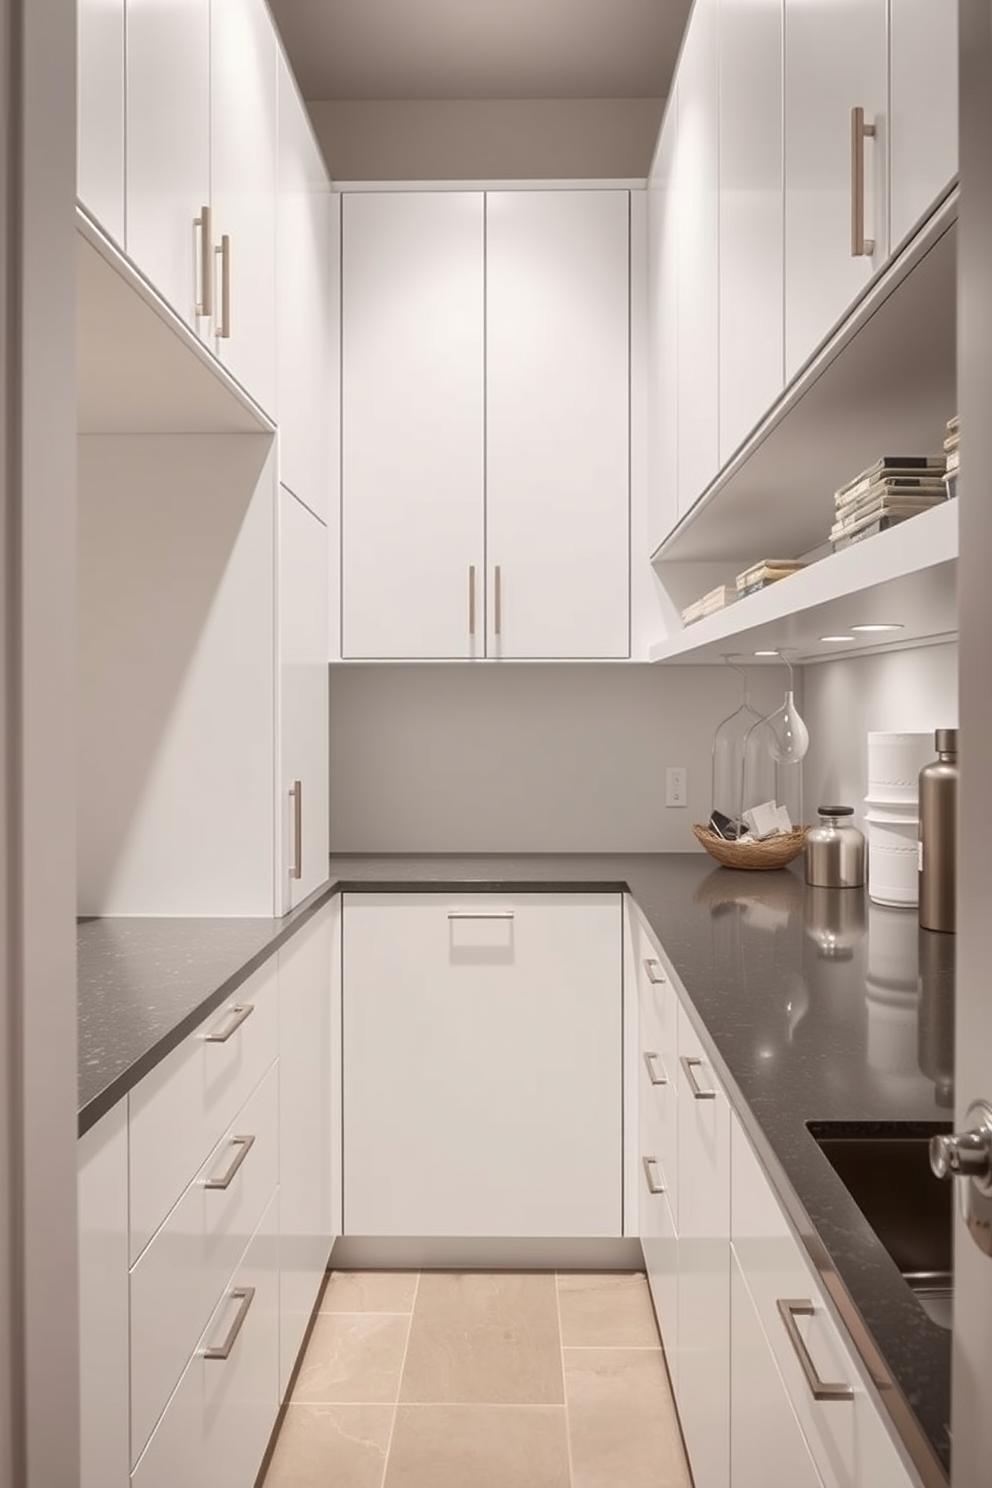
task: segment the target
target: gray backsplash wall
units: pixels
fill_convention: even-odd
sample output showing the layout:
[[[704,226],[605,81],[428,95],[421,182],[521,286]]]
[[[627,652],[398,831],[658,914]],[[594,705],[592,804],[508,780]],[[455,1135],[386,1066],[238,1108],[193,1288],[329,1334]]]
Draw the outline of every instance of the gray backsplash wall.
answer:
[[[690,823],[707,818],[710,807],[710,762],[713,730],[740,702],[740,679],[723,667],[623,665],[332,665],[330,669],[331,847],[336,852],[679,851],[696,848]],[[780,668],[750,668],[752,702],[769,710],[781,701],[786,675]],[[665,808],[665,767],[677,765],[688,769],[689,807]]]
[[[950,643],[856,659],[847,659],[804,668],[803,714],[809,728],[811,741],[805,767],[805,784],[808,812],[814,814],[817,804],[838,802],[853,805],[860,820],[863,815],[867,781],[867,732],[881,730],[916,732],[958,725],[958,647]]]

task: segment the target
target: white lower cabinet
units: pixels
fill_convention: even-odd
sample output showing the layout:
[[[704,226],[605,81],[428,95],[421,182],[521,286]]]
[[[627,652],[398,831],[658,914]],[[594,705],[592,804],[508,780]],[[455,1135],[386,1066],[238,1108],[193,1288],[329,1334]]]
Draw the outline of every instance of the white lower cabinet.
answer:
[[[78,1150],[78,1225],[79,1229],[81,1488],[126,1488],[129,1469],[128,1415],[129,1383],[128,1296],[128,1143],[126,1102],[122,1101],[80,1139]]]
[[[331,1078],[332,1061],[332,1019],[331,996],[332,954],[339,941],[340,899],[333,899],[279,951],[279,1168],[280,1190],[280,1399],[284,1395],[323,1277],[334,1237],[334,1184],[340,1181],[340,1166],[332,1148]]]
[[[620,894],[421,894],[346,894],[343,926],[344,1234],[361,1236],[618,1237],[622,1234],[622,1143],[621,1012],[622,902]]]
[[[278,1193],[274,1192],[253,1236],[218,1303],[130,1481],[137,1488],[248,1488],[254,1481],[278,1408]]]
[[[678,1211],[678,1342],[676,1354],[676,1398],[696,1488],[726,1488],[730,1478],[730,1108],[692,1024],[680,1006],[678,1021],[678,1169],[676,1178]]]
[[[822,1484],[759,1319],[736,1255],[731,1265],[731,1442],[732,1482],[735,1488],[822,1488]]]

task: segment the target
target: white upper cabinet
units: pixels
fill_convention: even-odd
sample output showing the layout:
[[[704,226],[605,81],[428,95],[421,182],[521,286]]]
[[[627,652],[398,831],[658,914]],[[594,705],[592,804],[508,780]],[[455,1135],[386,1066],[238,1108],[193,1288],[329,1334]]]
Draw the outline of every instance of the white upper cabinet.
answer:
[[[629,652],[629,430],[629,196],[627,191],[488,192],[486,200],[486,439],[487,559],[491,584],[487,605],[487,648],[496,658],[624,658]]]
[[[125,90],[124,0],[78,0],[77,13],[77,195],[85,207],[119,245],[124,245]]]
[[[891,117],[890,192],[890,237],[893,248],[898,247],[951,182],[958,169],[958,111],[957,5],[930,0],[890,0],[890,113]]]
[[[674,177],[678,135],[677,84],[669,99],[648,186],[648,360],[649,438],[648,463],[649,495],[648,539],[649,551],[654,551],[678,520],[678,219]]]
[[[783,211],[783,0],[722,0],[720,17],[719,152],[719,271],[720,275],[719,394],[719,459],[723,466],[782,391],[784,378]]]
[[[210,89],[211,201],[213,212],[214,288],[213,343],[216,353],[246,390],[267,412],[275,409],[275,276],[277,121],[275,33],[264,0],[210,0]]]
[[[328,547],[326,527],[284,487],[279,488],[279,617],[281,789],[279,815],[281,827],[281,912],[289,911],[327,880],[329,844],[327,609],[328,593]]]
[[[280,51],[277,61],[278,115],[278,177],[276,254],[277,370],[276,415],[279,428],[279,471],[281,483],[325,522],[329,521],[332,436],[336,407],[331,406],[332,313],[339,280],[332,272],[332,199],[325,167],[287,63]]]
[[[482,192],[350,194],[343,201],[342,391],[343,655],[349,658],[466,658],[483,653],[484,503],[484,198]]]
[[[213,273],[211,240],[203,222],[203,209],[210,206],[210,0],[127,0],[126,247],[128,254],[185,322],[208,335],[212,322],[196,310],[204,305],[204,290]]]
[[[678,512],[682,517],[717,472],[719,465],[718,407],[719,183],[718,151],[719,0],[695,0],[679,66],[676,189],[678,224]]]
[[[888,67],[887,0],[831,0],[825,4],[810,4],[808,0],[785,0],[785,280],[786,378],[793,376],[840,320],[886,258],[888,250]],[[858,133],[857,122],[860,117],[873,135]],[[863,211],[863,234],[856,230]]]

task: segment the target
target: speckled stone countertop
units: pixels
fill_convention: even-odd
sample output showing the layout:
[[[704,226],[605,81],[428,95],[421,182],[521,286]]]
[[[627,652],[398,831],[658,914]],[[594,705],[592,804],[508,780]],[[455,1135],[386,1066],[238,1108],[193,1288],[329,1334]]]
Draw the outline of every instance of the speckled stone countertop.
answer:
[[[913,911],[877,908],[859,891],[810,891],[795,868],[771,873],[732,872],[700,854],[639,855],[331,857],[329,883],[285,920],[92,920],[79,925],[80,1131],[91,1125],[336,891],[428,891],[630,890],[661,944],[713,1065],[863,1355],[869,1359],[890,1411],[926,1481],[946,1476],[949,1462],[950,1334],[925,1315],[807,1128],[807,1123],[949,1123],[952,1093],[954,937],[919,931]]]

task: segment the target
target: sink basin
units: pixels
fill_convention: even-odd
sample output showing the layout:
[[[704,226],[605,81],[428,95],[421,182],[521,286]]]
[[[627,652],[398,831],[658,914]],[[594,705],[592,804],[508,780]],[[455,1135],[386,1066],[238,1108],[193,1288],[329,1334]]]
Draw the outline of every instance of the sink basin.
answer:
[[[929,1127],[874,1126],[869,1133],[831,1124],[810,1124],[810,1131],[927,1314],[941,1326],[950,1329],[953,1288],[953,1186],[933,1176],[929,1162],[929,1137],[951,1128],[946,1124]]]

